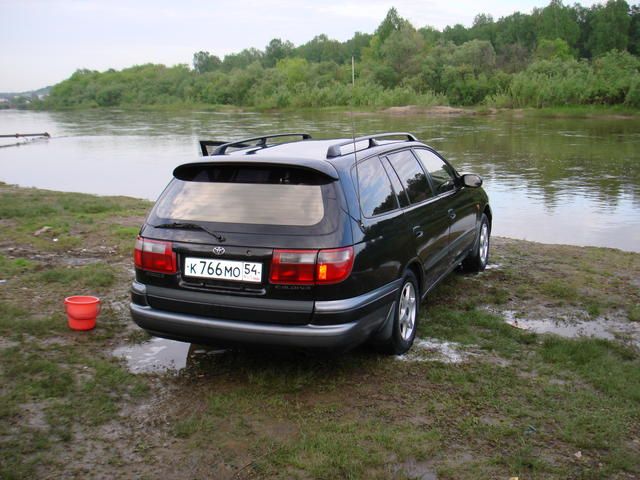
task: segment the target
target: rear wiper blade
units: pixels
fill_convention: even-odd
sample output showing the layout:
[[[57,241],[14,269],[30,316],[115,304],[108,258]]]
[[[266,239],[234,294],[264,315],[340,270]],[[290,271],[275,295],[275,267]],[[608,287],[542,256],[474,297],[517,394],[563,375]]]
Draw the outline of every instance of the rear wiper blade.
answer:
[[[215,238],[220,242],[223,242],[227,239],[222,235],[218,234],[199,224],[186,222],[173,222],[156,225],[154,225],[154,228],[164,228],[201,230],[209,234]]]

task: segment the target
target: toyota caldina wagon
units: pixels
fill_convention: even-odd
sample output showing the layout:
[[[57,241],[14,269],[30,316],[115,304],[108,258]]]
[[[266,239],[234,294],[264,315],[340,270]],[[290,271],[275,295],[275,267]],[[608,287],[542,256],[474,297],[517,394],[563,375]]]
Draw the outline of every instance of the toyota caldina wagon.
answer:
[[[313,140],[308,134],[285,133],[231,142],[201,141],[203,159],[176,167],[172,179],[149,214],[136,241],[131,310],[133,320],[152,335],[196,343],[281,345],[292,347],[346,349],[367,341],[385,353],[398,354],[408,351],[414,340],[421,301],[438,282],[460,264],[469,271],[483,271],[488,261],[492,213],[479,175],[460,175],[440,154],[408,133],[386,133],[350,139]]]

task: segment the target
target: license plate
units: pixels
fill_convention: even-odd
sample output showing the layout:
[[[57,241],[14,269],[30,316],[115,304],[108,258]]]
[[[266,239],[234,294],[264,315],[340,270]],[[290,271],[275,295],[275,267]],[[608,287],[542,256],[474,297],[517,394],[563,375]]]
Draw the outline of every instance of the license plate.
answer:
[[[185,275],[191,277],[195,277],[245,282],[260,283],[262,279],[262,263],[211,259],[188,257],[185,260]]]

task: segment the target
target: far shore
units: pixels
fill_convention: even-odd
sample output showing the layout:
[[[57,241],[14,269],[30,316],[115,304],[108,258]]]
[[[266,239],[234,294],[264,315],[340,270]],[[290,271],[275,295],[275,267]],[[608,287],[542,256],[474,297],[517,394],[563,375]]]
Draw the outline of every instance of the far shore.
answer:
[[[380,114],[396,116],[427,116],[448,117],[475,116],[490,116],[509,115],[515,118],[535,117],[556,118],[590,118],[613,119],[635,119],[640,117],[640,110],[619,105],[574,105],[554,106],[538,108],[496,108],[483,105],[467,106],[432,105],[410,105],[358,107],[342,106],[331,106],[312,108],[307,107],[303,108],[290,107],[281,109],[261,109],[256,107],[244,106],[189,103],[167,104],[123,105],[115,107],[99,107],[89,106],[73,107],[62,109],[46,109],[39,107],[27,109],[33,111],[57,112],[64,111],[86,111],[97,110],[114,111],[118,110],[127,111],[150,111],[173,112],[209,111],[234,113],[252,111],[276,113],[303,112],[342,112],[347,114],[360,115]]]

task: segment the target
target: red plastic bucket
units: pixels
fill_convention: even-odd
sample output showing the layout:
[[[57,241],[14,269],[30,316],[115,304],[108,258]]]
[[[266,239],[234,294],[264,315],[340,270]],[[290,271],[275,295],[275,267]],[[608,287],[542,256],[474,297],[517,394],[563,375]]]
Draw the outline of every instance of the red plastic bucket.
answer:
[[[100,311],[100,298],[92,296],[71,296],[64,299],[65,308],[67,315],[69,328],[82,331],[94,329],[96,325],[96,319]]]

